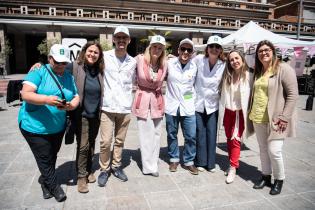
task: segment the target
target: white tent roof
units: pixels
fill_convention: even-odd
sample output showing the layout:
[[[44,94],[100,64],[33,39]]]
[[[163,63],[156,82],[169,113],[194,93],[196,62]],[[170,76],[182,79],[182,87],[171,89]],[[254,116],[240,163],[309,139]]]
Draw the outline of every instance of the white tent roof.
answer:
[[[275,45],[279,47],[301,47],[314,46],[314,42],[310,42],[291,39],[274,33],[263,28],[258,25],[252,21],[251,21],[245,25],[241,28],[235,32],[224,38],[223,39],[223,45],[235,45],[237,46],[245,44],[256,44],[261,41],[264,40],[269,40]]]

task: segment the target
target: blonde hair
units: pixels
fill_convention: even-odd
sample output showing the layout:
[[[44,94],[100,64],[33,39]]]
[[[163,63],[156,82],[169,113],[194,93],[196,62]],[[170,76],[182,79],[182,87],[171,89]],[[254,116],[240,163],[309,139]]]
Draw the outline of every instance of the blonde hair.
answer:
[[[159,69],[165,65],[166,63],[166,57],[165,46],[162,47],[164,48],[162,53],[159,57],[157,61],[157,65]],[[146,49],[144,53],[144,58],[146,61],[146,62],[150,64],[151,60],[151,56],[150,52],[152,44],[150,44]]]
[[[231,50],[227,55],[227,57],[225,69],[223,73],[222,79],[220,83],[219,88],[220,92],[221,92],[223,84],[228,84],[226,85],[230,86],[233,80],[233,73],[234,69],[233,69],[229,60],[231,53],[235,52],[236,53],[241,57],[243,64],[241,68],[240,77],[243,81],[246,79],[246,70],[247,72],[249,68],[246,62],[244,55],[241,51],[234,49],[236,50]]]

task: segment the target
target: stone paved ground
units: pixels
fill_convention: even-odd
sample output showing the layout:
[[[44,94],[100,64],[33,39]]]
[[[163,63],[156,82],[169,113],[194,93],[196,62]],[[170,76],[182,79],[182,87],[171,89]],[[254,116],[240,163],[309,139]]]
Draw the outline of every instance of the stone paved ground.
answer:
[[[57,170],[59,179],[69,198],[64,203],[58,203],[53,199],[46,200],[42,199],[41,190],[37,181],[39,174],[35,161],[28,146],[17,128],[17,115],[19,108],[18,103],[5,107],[8,109],[0,111],[0,209],[32,209],[36,210],[51,209],[131,209],[256,209],[290,209],[294,210],[315,209],[315,111],[304,111],[306,96],[301,96],[297,107],[299,112],[298,131],[298,138],[285,140],[284,157],[287,176],[282,193],[277,196],[269,196],[268,189],[258,190],[252,189],[253,183],[259,177],[259,156],[257,143],[254,137],[246,140],[241,153],[241,164],[239,172],[234,183],[229,185],[225,184],[225,178],[223,172],[227,167],[227,157],[226,146],[222,130],[220,133],[217,152],[217,173],[202,172],[197,176],[191,175],[180,167],[177,173],[172,173],[168,171],[165,124],[163,128],[163,134],[161,143],[160,166],[160,177],[156,178],[142,175],[140,170],[141,164],[136,122],[133,117],[128,133],[123,158],[124,169],[129,177],[129,181],[124,183],[111,176],[106,187],[101,188],[94,184],[89,185],[90,192],[86,194],[78,194],[74,178],[75,145],[65,146],[63,143],[58,159]],[[98,168],[98,155],[96,155],[94,169]],[[183,143],[182,136],[179,132],[181,146]],[[98,149],[99,137],[96,144]],[[97,170],[96,175],[100,174]]]

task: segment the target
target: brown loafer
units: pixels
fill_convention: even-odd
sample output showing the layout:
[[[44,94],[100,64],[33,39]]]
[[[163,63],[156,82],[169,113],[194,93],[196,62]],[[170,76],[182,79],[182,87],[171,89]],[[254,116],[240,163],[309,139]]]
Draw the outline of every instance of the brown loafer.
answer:
[[[172,172],[176,172],[177,170],[177,168],[179,164],[179,162],[171,162],[169,165],[169,171]]]
[[[183,168],[187,170],[192,174],[194,175],[198,175],[198,169],[193,165],[187,166],[183,165]]]
[[[88,175],[88,181],[89,183],[93,183],[96,182],[96,178],[94,174],[95,173],[92,173]]]

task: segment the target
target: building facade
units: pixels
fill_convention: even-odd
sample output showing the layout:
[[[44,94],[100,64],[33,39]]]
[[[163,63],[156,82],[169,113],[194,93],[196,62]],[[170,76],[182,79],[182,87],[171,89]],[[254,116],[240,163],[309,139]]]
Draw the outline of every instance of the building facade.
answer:
[[[163,0],[159,1],[151,0],[89,0],[29,0],[11,1],[0,0],[0,40],[3,44],[5,36],[10,41],[13,51],[6,63],[7,74],[26,73],[32,64],[38,61],[40,55],[36,47],[45,39],[50,40],[59,40],[63,38],[85,38],[89,40],[98,39],[102,42],[112,43],[112,34],[115,27],[121,24],[126,25],[130,30],[132,41],[128,49],[129,53],[134,56],[145,49],[145,45],[140,40],[149,36],[151,31],[162,35],[166,32],[171,32],[167,39],[172,45],[173,53],[176,53],[177,44],[181,39],[189,37],[197,44],[204,44],[210,35],[217,34],[223,37],[230,34],[252,20],[268,30],[293,38],[297,35],[297,23],[275,18],[275,9],[277,5],[264,0],[243,1],[203,0]],[[303,22],[300,32],[300,39],[313,40],[315,35],[315,23]]]

